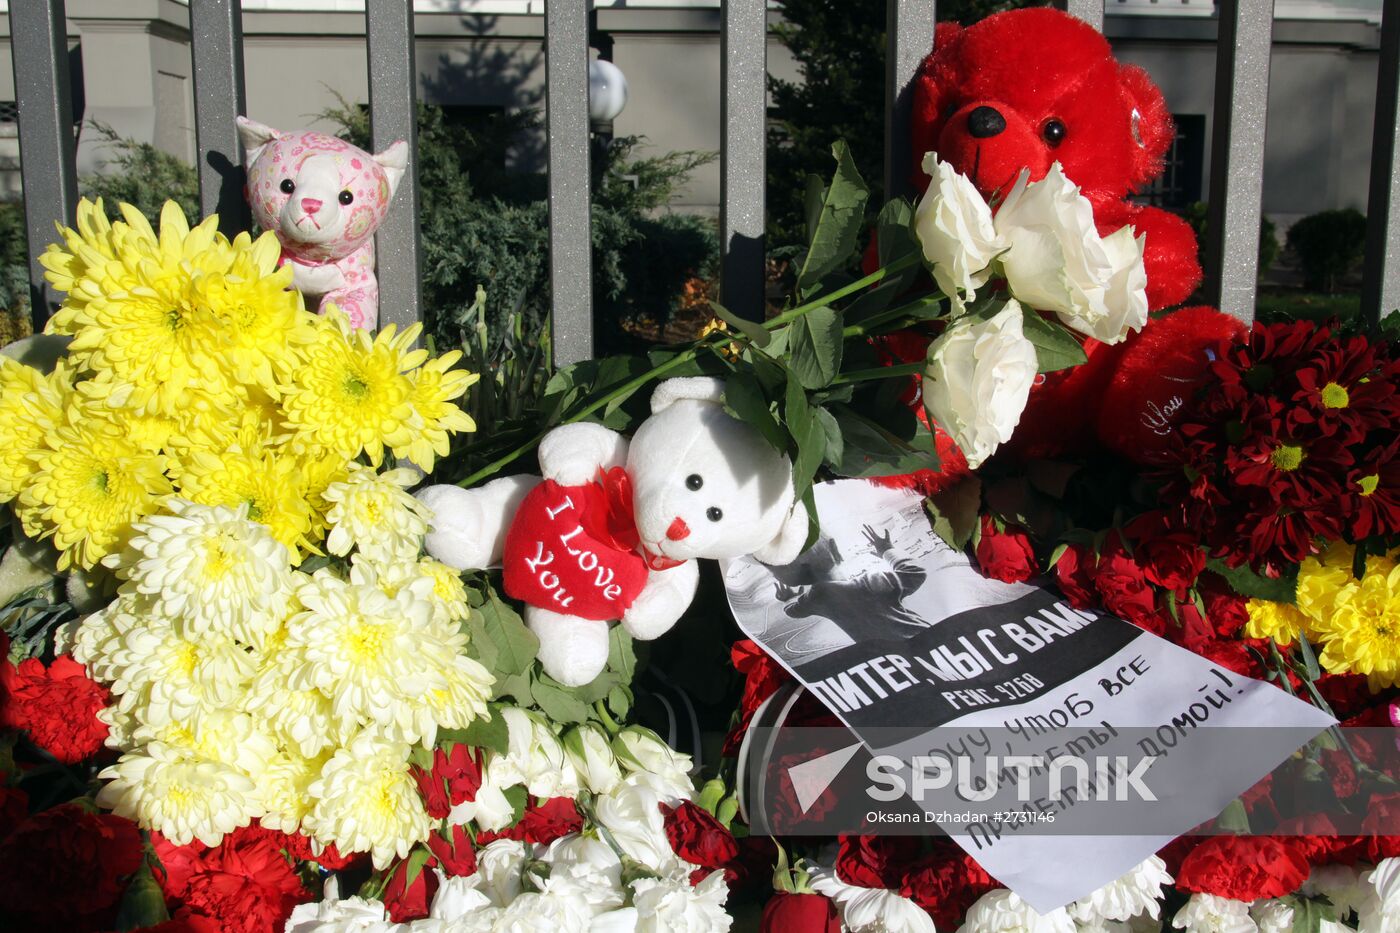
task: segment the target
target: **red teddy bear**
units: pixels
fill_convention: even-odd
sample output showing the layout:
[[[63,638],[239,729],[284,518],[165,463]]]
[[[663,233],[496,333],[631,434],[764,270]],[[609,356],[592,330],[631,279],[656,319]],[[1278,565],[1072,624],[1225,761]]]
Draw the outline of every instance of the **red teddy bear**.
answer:
[[[1132,204],[1126,196],[1158,176],[1175,131],[1161,93],[1142,69],[1114,61],[1108,42],[1094,28],[1056,9],[1030,8],[995,14],[966,29],[950,22],[938,25],[934,46],[916,78],[912,122],[914,165],[930,150],[970,179],[985,197],[1007,192],[1023,168],[1038,181],[1056,161],[1094,207],[1096,226],[1103,237],[1128,224],[1144,237],[1148,303],[1154,312],[1187,300],[1202,279],[1194,233],[1183,220],[1162,210]],[[1034,390],[1007,452],[1020,457],[1047,457],[1094,447],[1096,442],[1135,460],[1150,460],[1171,433],[1173,415],[1205,371],[1211,351],[1223,341],[1243,335],[1241,323],[1208,307],[1193,307],[1151,320],[1143,330],[1114,347],[1086,339],[1087,364],[1048,375]],[[942,487],[962,458],[944,464]],[[930,179],[918,168],[915,180],[922,191]]]

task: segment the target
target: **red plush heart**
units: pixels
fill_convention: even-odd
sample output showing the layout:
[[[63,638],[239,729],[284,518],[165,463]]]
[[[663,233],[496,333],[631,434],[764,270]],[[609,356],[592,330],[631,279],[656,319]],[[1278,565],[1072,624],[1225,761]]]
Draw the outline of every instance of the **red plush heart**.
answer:
[[[630,503],[620,499],[630,488],[614,476],[608,484],[594,483],[566,487],[547,479],[534,488],[520,505],[505,539],[503,562],[505,591],[509,596],[536,607],[592,620],[607,621],[621,618],[645,585],[648,571],[644,558],[635,550],[635,528],[629,532],[623,512],[630,516]]]

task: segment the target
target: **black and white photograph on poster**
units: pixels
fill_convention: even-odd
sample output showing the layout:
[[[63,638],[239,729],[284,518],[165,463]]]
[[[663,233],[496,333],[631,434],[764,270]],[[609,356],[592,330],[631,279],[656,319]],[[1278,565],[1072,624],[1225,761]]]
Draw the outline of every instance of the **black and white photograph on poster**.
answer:
[[[793,565],[776,569],[742,557],[722,564],[728,598],[740,627],[839,718],[874,757],[905,763],[890,772],[890,786],[911,785],[908,765],[955,749],[948,757],[1036,756],[1045,750],[1078,745],[1087,732],[1107,738],[1094,749],[1096,760],[1151,769],[1141,835],[1123,831],[1135,821],[1102,807],[1062,804],[1053,832],[1038,832],[1033,824],[987,827],[933,820],[996,877],[1038,910],[1052,910],[1118,877],[1168,841],[1217,816],[1226,805],[1335,720],[1274,686],[1219,669],[1209,661],[1102,611],[1075,608],[1051,586],[1003,583],[983,577],[969,558],[937,537],[918,494],[856,479],[815,486],[821,539]],[[976,799],[984,814],[1015,806],[1018,785],[992,768],[993,787]],[[1228,735],[1215,727],[1257,730],[1243,754],[1220,754]],[[800,783],[797,767],[790,768],[793,787]]]

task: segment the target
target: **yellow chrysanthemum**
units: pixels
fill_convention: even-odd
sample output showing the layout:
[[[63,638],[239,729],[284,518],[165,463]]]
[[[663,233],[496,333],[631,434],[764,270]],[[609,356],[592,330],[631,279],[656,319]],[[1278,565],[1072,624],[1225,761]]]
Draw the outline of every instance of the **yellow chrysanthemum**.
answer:
[[[158,239],[143,216],[128,204],[121,207],[126,222],[112,225],[117,257],[73,283],[69,298],[50,320],[46,332],[73,336],[68,351],[76,366],[132,386],[131,407],[141,411],[173,416],[188,404],[185,396],[191,389],[217,396],[237,394],[238,389],[221,366],[222,328],[196,285],[201,275],[226,269],[233,263],[235,251],[216,229],[217,218],[211,217],[192,230],[176,203],[167,202],[162,212]]]
[[[191,634],[213,631],[236,639],[247,646],[255,646],[282,623],[287,611],[292,589],[289,550],[273,538],[268,527],[249,520],[247,504],[236,509],[196,504],[174,497],[166,502],[166,514],[152,516],[136,524],[128,548],[103,560],[127,581],[126,589],[149,596],[157,613],[184,620],[184,629]]]
[[[196,503],[247,508],[249,518],[266,526],[275,539],[290,550],[293,563],[299,563],[305,553],[320,553],[312,542],[313,526],[318,520],[303,461],[283,450],[233,447],[219,450],[195,449],[180,460],[174,471],[180,495]]]
[[[466,587],[459,572],[429,556],[417,560],[403,559],[388,561],[377,561],[360,558],[352,564],[350,576],[352,582],[375,586],[392,598],[405,586],[416,585],[423,598],[429,599],[445,621],[457,622],[469,616]]]
[[[1306,558],[1300,565],[1297,589],[1297,606],[1311,620],[1321,621],[1331,614],[1336,597],[1342,588],[1353,582],[1354,547],[1339,541],[1331,545],[1319,556]]]
[[[172,488],[165,474],[166,460],[162,455],[140,448],[108,421],[84,416],[79,406],[70,406],[64,421],[46,434],[46,447],[33,453],[34,473],[20,493],[18,513],[27,533],[38,538],[51,537],[59,553],[58,565],[61,570],[74,565],[88,570],[126,541],[133,522],[155,511],[160,501]]]
[[[249,776],[231,765],[201,757],[192,750],[171,747],[157,742],[123,755],[117,763],[105,769],[98,777],[109,781],[97,794],[97,804],[137,823],[141,828],[159,831],[175,845],[184,845],[196,839],[209,846],[218,845],[224,835],[249,823],[263,812],[254,782]]]
[[[1290,644],[1307,630],[1308,617],[1294,605],[1252,598],[1247,603],[1249,619],[1245,627],[1246,636],[1253,639],[1274,639],[1280,646]]]
[[[438,560],[430,557],[422,557],[418,563],[419,572],[433,580],[433,598],[449,619],[453,621],[459,621],[466,618],[469,613],[466,587],[459,572]]]
[[[1353,672],[1367,675],[1371,689],[1377,691],[1400,683],[1400,568],[1388,560],[1337,593],[1331,612],[1311,627],[1323,648],[1318,661],[1332,673]]]
[[[45,437],[59,424],[70,388],[71,373],[65,363],[48,376],[33,368],[6,357],[0,357],[0,502],[6,502],[16,497],[29,481],[37,466],[31,454],[45,443]]]
[[[410,461],[426,472],[431,472],[436,458],[449,454],[449,433],[475,431],[475,422],[453,401],[462,397],[468,389],[479,380],[479,375],[451,367],[462,357],[461,351],[454,350],[425,362],[411,373],[412,387],[410,401],[415,415],[412,425],[405,426],[401,436],[389,440],[394,456]]]
[[[308,790],[315,803],[303,823],[304,830],[324,844],[334,843],[341,853],[369,851],[374,867],[384,869],[395,857],[404,858],[415,844],[426,840],[433,827],[415,783],[408,770],[409,745],[387,741],[365,733],[347,747],[337,751]]]
[[[107,265],[116,262],[119,239],[106,215],[101,197],[94,202],[84,198],[79,201],[76,211],[76,229],[59,226],[58,231],[64,242],[63,246],[52,242],[39,259],[46,270],[45,277],[57,291],[70,293],[65,304],[76,307],[87,301],[88,291],[79,287],[87,281],[94,279],[100,280]]]
[[[331,554],[346,555],[354,546],[362,556],[376,561],[390,561],[398,559],[416,559],[421,551],[423,538],[429,530],[430,510],[405,490],[417,483],[420,477],[414,470],[402,468],[381,472],[357,465],[343,481],[331,484],[323,495],[330,506],[325,515],[331,531],[326,540],[327,549]]]
[[[423,362],[427,352],[412,346],[422,328],[416,324],[397,335],[393,324],[380,331],[373,341],[365,331],[352,329],[342,312],[332,306],[318,322],[316,340],[305,350],[303,362],[292,381],[282,387],[283,406],[289,420],[307,443],[341,452],[351,458],[364,451],[377,466],[390,439],[402,441],[414,413],[410,398],[413,386],[406,373]]]

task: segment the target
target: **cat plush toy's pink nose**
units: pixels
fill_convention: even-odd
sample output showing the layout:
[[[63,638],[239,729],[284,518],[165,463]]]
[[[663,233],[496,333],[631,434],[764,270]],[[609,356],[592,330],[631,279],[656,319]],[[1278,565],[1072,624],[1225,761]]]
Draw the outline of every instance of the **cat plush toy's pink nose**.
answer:
[[[312,215],[316,214],[320,209],[322,205],[322,201],[318,199],[308,198],[303,198],[301,202],[301,206],[306,213]]]
[[[671,540],[675,541],[683,539],[690,534],[690,529],[682,518],[678,517],[673,520],[666,532],[666,537]]]

